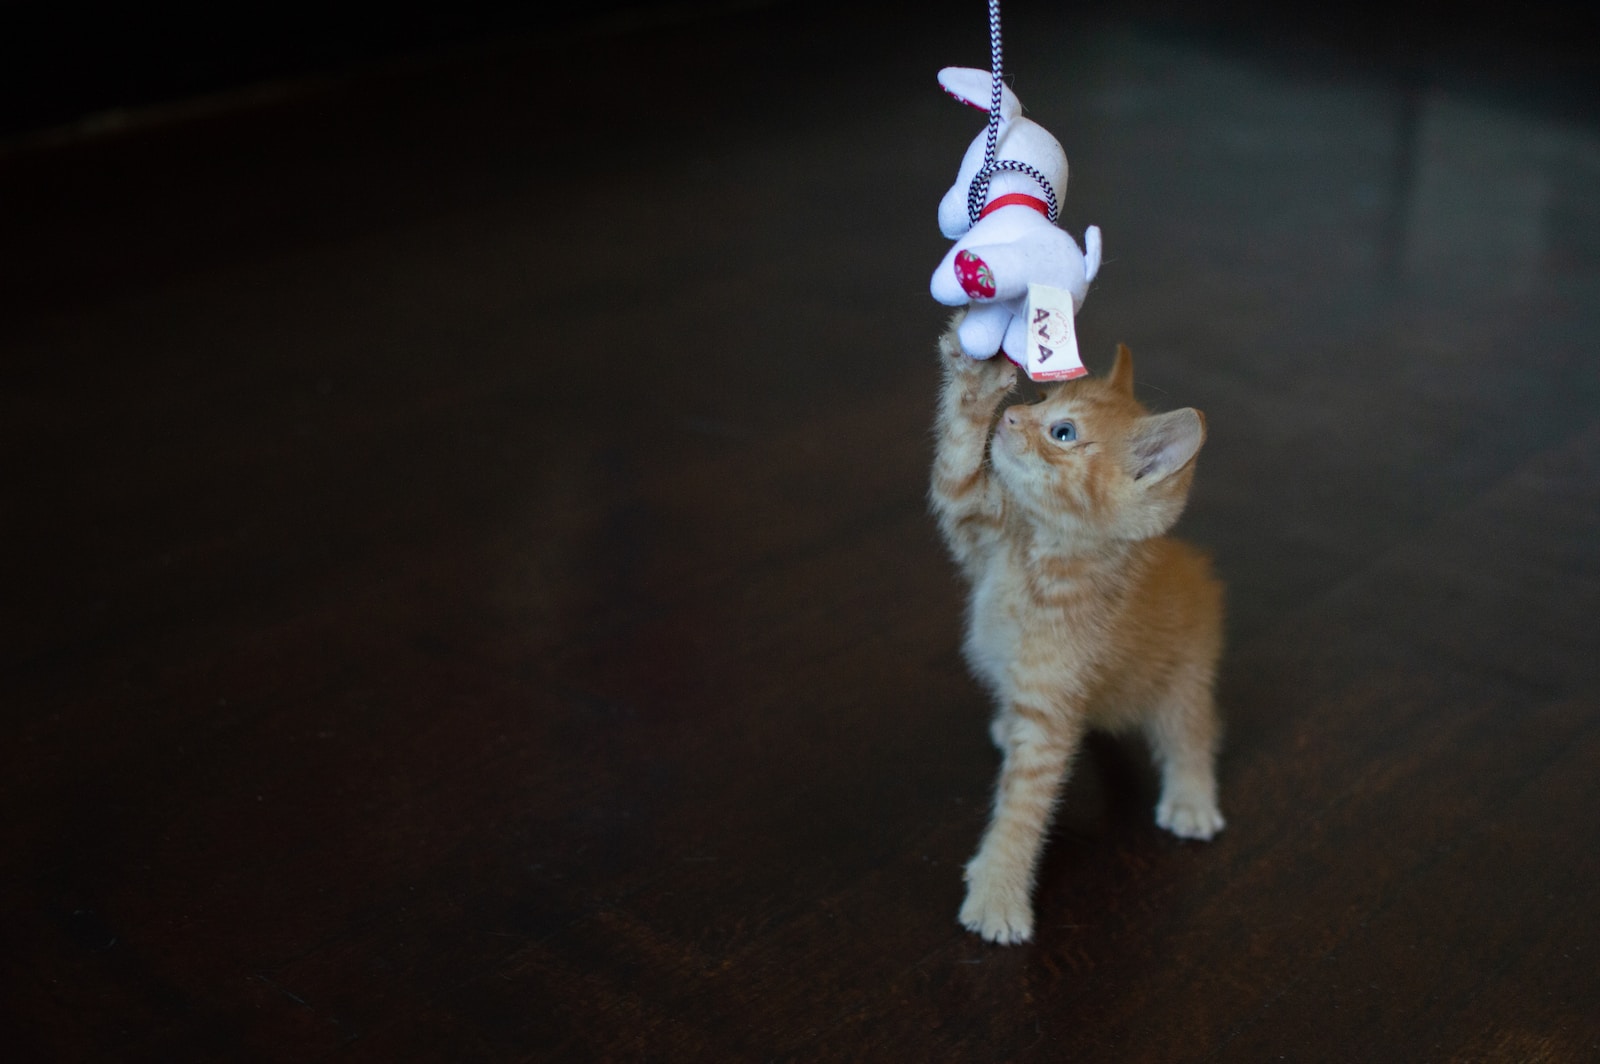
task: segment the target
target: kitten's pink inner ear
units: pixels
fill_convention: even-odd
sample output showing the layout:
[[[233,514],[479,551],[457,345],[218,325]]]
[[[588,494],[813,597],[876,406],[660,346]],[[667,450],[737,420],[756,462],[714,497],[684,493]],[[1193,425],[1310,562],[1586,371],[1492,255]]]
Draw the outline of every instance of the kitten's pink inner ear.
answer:
[[[1134,480],[1152,483],[1157,482],[1184,468],[1197,454],[1205,438],[1204,419],[1200,412],[1191,408],[1144,418],[1132,441],[1130,464]]]
[[[1119,343],[1117,347],[1115,361],[1108,380],[1109,385],[1114,389],[1133,396],[1133,365],[1131,352],[1125,344]]]

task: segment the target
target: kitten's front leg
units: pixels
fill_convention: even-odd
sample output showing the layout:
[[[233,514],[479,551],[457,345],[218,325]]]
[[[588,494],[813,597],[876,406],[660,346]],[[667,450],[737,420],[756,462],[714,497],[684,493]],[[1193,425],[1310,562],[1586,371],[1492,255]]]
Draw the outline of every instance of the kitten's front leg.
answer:
[[[1013,944],[1031,940],[1033,928],[1031,896],[1037,864],[1057,798],[1065,782],[1068,763],[1076,747],[1080,729],[1022,701],[1010,707],[1015,720],[997,790],[996,807],[977,854],[966,866],[967,895],[958,917],[963,926],[994,943]]]
[[[981,553],[983,539],[999,525],[999,507],[986,465],[987,445],[994,413],[1015,382],[1016,368],[1001,356],[980,362],[963,354],[954,328],[941,339],[944,368],[944,380],[936,429],[937,442],[930,496],[932,507],[954,555],[966,567]]]
[[[940,405],[938,431],[939,442],[936,473],[962,477],[981,471],[992,422],[996,409],[1015,384],[1017,368],[1009,360],[998,356],[985,360],[975,359],[963,353],[956,330],[951,329],[942,337],[940,347],[943,358],[944,382]]]

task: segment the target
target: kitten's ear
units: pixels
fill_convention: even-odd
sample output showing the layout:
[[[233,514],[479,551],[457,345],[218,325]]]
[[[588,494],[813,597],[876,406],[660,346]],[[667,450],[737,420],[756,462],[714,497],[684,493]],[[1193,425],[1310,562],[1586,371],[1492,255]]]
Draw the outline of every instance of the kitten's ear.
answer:
[[[1204,418],[1200,412],[1191,408],[1142,418],[1131,440],[1129,470],[1134,480],[1150,483],[1157,482],[1184,468],[1197,454],[1205,438]],[[1118,365],[1122,365],[1120,354]]]
[[[1133,393],[1133,365],[1131,351],[1124,343],[1118,343],[1114,365],[1108,379],[1109,385],[1115,390],[1120,391],[1131,397]]]

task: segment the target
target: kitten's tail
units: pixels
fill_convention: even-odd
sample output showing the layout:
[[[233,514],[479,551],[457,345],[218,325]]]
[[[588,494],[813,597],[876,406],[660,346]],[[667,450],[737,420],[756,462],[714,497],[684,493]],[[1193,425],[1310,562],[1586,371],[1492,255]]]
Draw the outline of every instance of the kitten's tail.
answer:
[[[1085,247],[1085,282],[1092,282],[1096,275],[1100,266],[1102,258],[1102,248],[1101,231],[1097,226],[1091,225],[1086,228],[1084,241]]]

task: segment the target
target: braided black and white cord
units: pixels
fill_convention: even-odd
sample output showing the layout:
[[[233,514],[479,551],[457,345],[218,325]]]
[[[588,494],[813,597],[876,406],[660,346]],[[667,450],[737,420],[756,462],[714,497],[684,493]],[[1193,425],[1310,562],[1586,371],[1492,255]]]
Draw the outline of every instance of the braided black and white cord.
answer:
[[[1041,171],[1019,160],[996,160],[1001,115],[1003,58],[999,0],[988,0],[991,53],[992,90],[983,166],[969,186],[968,201],[969,222],[976,224],[984,207],[991,178],[996,172],[1005,171],[1022,173],[1038,183],[1044,195],[1048,210],[1048,220],[1053,224],[1058,221],[1058,202],[1053,188]]]

